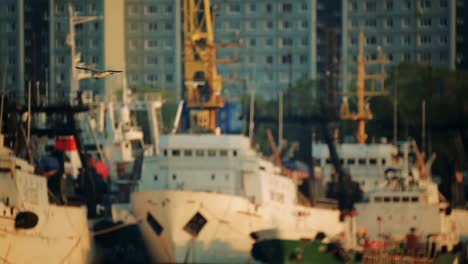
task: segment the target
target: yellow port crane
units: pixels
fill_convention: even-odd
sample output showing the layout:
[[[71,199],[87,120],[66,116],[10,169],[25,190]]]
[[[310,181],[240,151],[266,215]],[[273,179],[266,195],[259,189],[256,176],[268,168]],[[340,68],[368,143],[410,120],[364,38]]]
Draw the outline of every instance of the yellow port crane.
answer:
[[[221,94],[222,90],[222,79],[217,70],[217,47],[214,41],[214,35],[213,14],[211,9],[210,0],[184,0],[183,4],[184,12],[184,82],[186,90],[187,105],[191,110],[191,123],[195,123],[195,127],[213,131],[217,128],[216,119],[217,110],[225,105]]]

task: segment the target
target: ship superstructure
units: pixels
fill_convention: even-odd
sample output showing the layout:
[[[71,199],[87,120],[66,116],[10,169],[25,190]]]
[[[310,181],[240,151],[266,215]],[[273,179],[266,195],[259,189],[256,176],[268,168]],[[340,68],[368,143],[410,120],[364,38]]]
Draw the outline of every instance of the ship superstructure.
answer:
[[[249,139],[241,135],[222,134],[216,123],[216,113],[225,103],[221,96],[222,88],[222,81],[216,70],[216,46],[213,42],[213,23],[210,2],[206,0],[184,0],[184,22],[185,56],[184,61],[188,114],[190,125],[189,133],[176,133],[177,127],[172,134],[162,135],[159,141],[159,149],[155,155],[145,157],[142,163],[141,176],[137,192],[132,193],[131,201],[133,213],[138,220],[148,249],[155,262],[240,263],[250,260],[250,250],[254,240],[251,236],[252,232],[264,229],[274,229],[289,230],[298,237],[320,231],[332,236],[338,236],[344,232],[345,224],[339,221],[340,211],[332,207],[313,207],[299,203],[299,194],[297,188],[303,178],[289,177],[283,173],[281,168],[266,159],[252,147]]]

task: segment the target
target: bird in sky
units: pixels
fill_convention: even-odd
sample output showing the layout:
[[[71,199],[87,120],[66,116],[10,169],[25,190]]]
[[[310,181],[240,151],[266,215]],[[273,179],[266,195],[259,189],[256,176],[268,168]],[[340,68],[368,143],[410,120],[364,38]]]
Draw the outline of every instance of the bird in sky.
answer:
[[[107,77],[116,73],[120,73],[124,71],[114,70],[97,70],[89,68],[81,67],[74,67],[81,70],[90,71],[93,73],[93,77],[96,78],[103,78]]]

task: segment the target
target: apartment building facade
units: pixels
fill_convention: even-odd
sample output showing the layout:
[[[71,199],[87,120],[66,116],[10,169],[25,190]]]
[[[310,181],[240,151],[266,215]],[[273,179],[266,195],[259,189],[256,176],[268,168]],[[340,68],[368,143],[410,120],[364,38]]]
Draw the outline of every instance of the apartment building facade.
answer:
[[[378,49],[382,50],[386,55],[389,62],[387,69],[404,61],[415,62],[454,69],[456,65],[456,0],[387,0],[383,1],[371,0],[362,1],[358,0],[343,0],[342,5],[342,62],[349,62],[356,61],[359,44],[359,33],[363,31],[365,35],[366,57],[373,59],[377,58]],[[344,90],[348,89],[355,73],[355,65],[343,63],[342,68],[342,82]]]

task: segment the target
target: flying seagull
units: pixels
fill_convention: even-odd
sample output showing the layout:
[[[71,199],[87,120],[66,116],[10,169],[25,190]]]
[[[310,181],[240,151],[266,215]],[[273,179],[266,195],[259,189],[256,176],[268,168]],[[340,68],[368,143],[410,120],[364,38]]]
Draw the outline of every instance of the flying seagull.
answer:
[[[90,71],[93,73],[93,77],[96,78],[104,78],[116,73],[120,73],[124,71],[112,70],[97,70],[89,68],[79,67],[74,67],[81,70]]]

